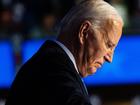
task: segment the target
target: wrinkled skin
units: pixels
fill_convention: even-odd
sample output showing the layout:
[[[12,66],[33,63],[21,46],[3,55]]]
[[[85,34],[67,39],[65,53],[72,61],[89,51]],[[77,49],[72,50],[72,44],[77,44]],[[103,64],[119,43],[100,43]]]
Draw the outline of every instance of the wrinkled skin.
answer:
[[[112,63],[110,62],[112,62],[114,50],[117,45],[122,33],[122,23],[120,22],[116,22],[115,20],[115,23],[112,28],[108,26],[104,27],[108,29],[104,30],[100,30],[94,29],[90,23],[91,22],[86,21],[81,27],[79,34],[79,38],[81,46],[79,53],[79,57],[78,57],[77,61],[80,61],[77,63],[79,70],[79,71],[82,77],[85,77],[96,72],[96,70],[102,66],[105,61]]]

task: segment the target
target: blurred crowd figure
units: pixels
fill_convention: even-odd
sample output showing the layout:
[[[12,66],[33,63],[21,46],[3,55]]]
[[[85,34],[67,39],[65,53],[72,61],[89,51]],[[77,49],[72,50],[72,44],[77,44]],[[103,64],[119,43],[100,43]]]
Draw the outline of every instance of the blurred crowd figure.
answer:
[[[56,18],[54,14],[50,13],[51,14],[47,14],[43,15],[43,16],[39,25],[36,25],[32,27],[29,33],[29,37],[32,38],[37,39],[47,37],[47,39],[53,37],[53,39],[56,35],[55,26],[54,24],[56,23]]]
[[[53,36],[51,37],[56,37],[56,31],[58,26],[61,19],[70,8],[74,5],[78,3],[83,0],[1,0],[0,3],[0,39],[13,39],[19,37],[18,39],[20,40],[33,39],[43,38]],[[119,12],[123,18],[124,22],[124,26],[127,30],[123,32],[125,33],[135,33],[135,32],[139,33],[140,21],[139,22],[140,16],[140,0],[130,0],[132,1],[124,0],[104,0],[111,3]]]
[[[16,39],[18,34],[19,39],[23,39],[24,40],[28,39],[44,38],[48,36],[56,36],[56,29],[58,25],[59,22],[58,22],[71,7],[75,4],[74,0],[67,1],[63,0],[27,0],[29,1],[21,0],[1,0],[0,3],[0,39],[13,39],[16,35]]]
[[[75,5],[75,1],[73,0],[65,1],[67,0],[0,0],[0,40],[4,40],[9,41],[12,43],[13,47],[13,51],[17,68],[18,71],[18,69],[22,63],[21,50],[22,42],[26,41],[24,40],[28,40],[49,39],[56,38],[57,34],[56,33],[57,28],[61,19],[70,8],[74,5]]]
[[[1,11],[0,20],[0,37],[3,39],[7,38],[12,32],[13,28],[12,30],[12,14],[10,10],[8,9],[3,9],[3,11]]]

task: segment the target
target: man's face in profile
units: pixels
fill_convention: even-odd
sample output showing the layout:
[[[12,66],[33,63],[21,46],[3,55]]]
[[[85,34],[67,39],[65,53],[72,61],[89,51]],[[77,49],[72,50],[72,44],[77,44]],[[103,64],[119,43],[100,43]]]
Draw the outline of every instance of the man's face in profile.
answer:
[[[94,30],[94,34],[92,31],[88,36],[87,41],[85,46],[87,46],[84,51],[85,51],[84,53],[86,60],[84,61],[85,63],[82,68],[80,74],[84,77],[89,75],[95,73],[98,68],[102,67],[102,66],[105,61],[110,62],[112,62],[114,50],[117,45],[122,33],[122,23],[118,23],[120,22],[116,23],[115,23],[114,27],[111,29],[110,30],[109,26],[104,28],[108,28],[106,32],[105,33],[103,29],[103,32],[99,30]]]

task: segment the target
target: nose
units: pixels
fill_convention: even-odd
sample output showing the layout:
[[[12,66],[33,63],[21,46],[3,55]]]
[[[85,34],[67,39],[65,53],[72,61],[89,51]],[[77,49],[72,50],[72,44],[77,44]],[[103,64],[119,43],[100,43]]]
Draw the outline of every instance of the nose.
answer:
[[[109,62],[110,64],[112,62],[113,58],[113,52],[109,53],[107,53],[104,57],[105,61]]]

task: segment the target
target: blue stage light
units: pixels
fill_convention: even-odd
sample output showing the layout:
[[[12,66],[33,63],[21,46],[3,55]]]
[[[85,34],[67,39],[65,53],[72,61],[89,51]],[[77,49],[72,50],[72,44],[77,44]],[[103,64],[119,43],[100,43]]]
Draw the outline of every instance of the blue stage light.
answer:
[[[8,88],[10,87],[12,82],[14,78],[15,72],[13,55],[12,51],[12,47],[10,43],[5,41],[1,41],[0,44],[0,88]]]

